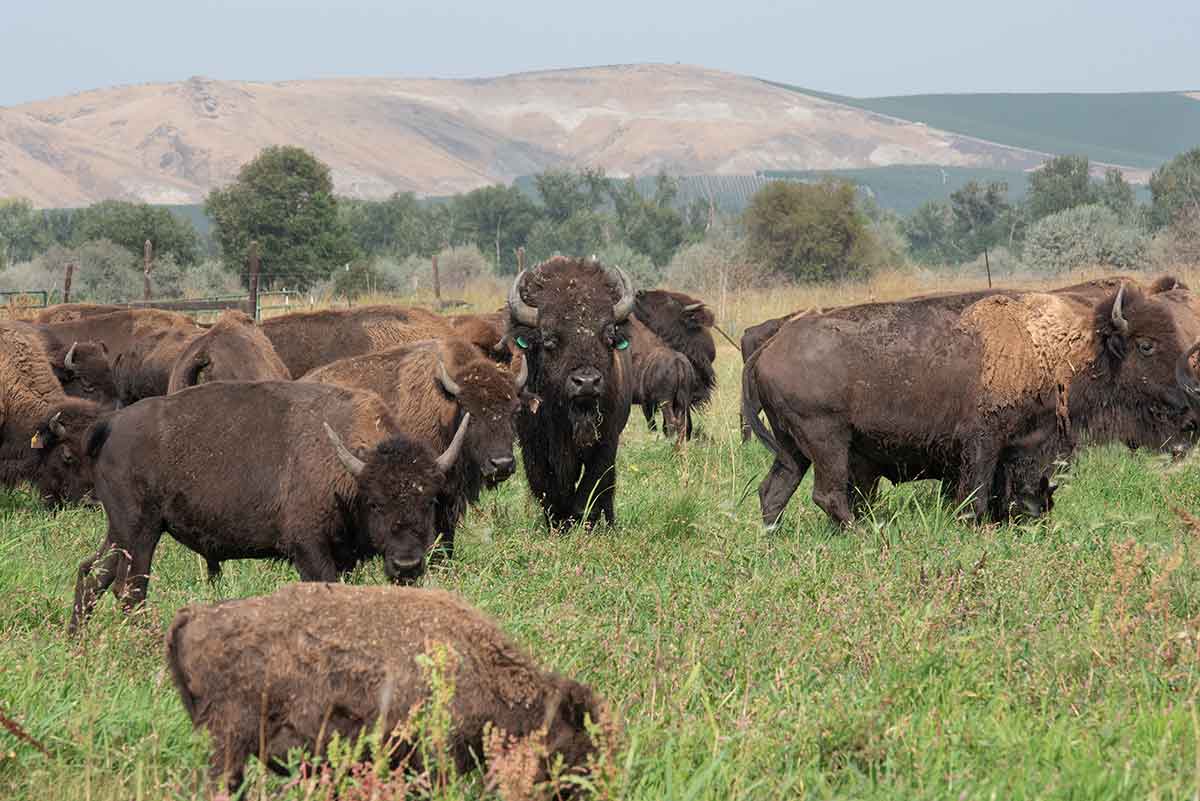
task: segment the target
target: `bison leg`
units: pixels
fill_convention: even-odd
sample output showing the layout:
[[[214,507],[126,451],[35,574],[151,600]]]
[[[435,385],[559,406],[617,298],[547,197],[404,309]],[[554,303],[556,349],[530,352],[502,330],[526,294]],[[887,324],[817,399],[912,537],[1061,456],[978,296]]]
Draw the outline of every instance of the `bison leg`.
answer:
[[[655,404],[649,401],[642,402],[642,409],[647,425],[648,431],[655,431],[657,427],[655,418],[656,408]]]
[[[962,504],[970,500],[972,512],[977,522],[983,522],[987,519],[1002,447],[996,442],[983,436],[976,436],[967,447],[961,475],[960,475],[955,499],[957,504]]]
[[[125,558],[125,554],[116,546],[110,534],[97,553],[79,564],[72,615],[67,632],[74,635],[91,614],[99,596],[105,592],[114,581],[119,567]]]
[[[854,519],[849,500],[850,474],[849,465],[849,432],[835,424],[814,424],[806,427],[804,444],[814,466],[815,473],[813,495],[813,501],[838,524],[844,526],[849,525]]]
[[[848,490],[856,514],[865,511],[877,501],[879,485],[882,475],[877,465],[869,460],[858,458],[851,458],[850,465],[851,478]]]
[[[767,475],[761,483],[758,490],[764,526],[771,530],[777,526],[790,499],[801,482],[810,465],[809,460],[802,454],[796,453],[794,459],[792,454],[780,454],[774,461]]]
[[[315,545],[311,546],[301,545],[292,556],[292,562],[299,574],[301,581],[330,582],[338,581],[338,569],[332,557],[322,547]]]
[[[215,584],[219,579],[221,574],[222,566],[220,561],[212,558],[206,558],[206,571],[207,579],[210,584]]]
[[[123,582],[122,603],[125,613],[130,613],[144,604],[147,593],[150,569],[155,550],[161,536],[160,531],[138,538],[131,550],[129,563],[127,568],[128,572]]]
[[[573,506],[573,516],[577,519],[586,515],[586,522],[596,523],[602,515],[610,526],[615,524],[614,502],[615,494],[615,466],[616,448],[601,444],[596,453],[585,464],[583,474],[577,489]]]

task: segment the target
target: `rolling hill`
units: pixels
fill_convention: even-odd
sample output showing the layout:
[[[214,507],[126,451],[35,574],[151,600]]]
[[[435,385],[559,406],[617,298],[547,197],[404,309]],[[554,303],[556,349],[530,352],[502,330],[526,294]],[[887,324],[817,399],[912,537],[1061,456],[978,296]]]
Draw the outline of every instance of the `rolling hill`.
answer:
[[[193,79],[175,83],[115,87],[0,109],[0,195],[23,195],[41,206],[76,206],[111,196],[167,204],[196,203],[267,145],[285,143],[306,147],[331,166],[338,192],[354,197],[379,198],[398,190],[443,196],[557,166],[594,165],[614,174],[745,175],[764,170],[826,170],[921,164],[1023,171],[1037,165],[1044,157],[1036,152],[949,133],[739,75],[679,65],[635,65],[538,72],[475,80],[361,78],[266,83]]]
[[[1052,154],[1073,153],[1086,155],[1094,161],[1151,170],[1181,152],[1200,145],[1200,93],[1172,92],[1108,93],[1013,93],[935,94],[866,98],[844,97],[797,87],[788,87],[805,96],[816,96],[830,101],[967,136]]]

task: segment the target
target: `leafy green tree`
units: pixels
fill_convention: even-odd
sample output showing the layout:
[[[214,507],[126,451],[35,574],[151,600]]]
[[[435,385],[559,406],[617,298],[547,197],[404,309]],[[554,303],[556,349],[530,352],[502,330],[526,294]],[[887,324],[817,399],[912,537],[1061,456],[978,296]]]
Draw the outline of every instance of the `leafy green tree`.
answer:
[[[1086,156],[1074,155],[1063,155],[1052,158],[1030,175],[1028,192],[1026,199],[1030,217],[1034,221],[1066,209],[1095,202],[1097,198],[1096,188],[1091,181],[1089,160]]]
[[[531,231],[541,215],[541,210],[523,193],[514,187],[489,186],[455,197],[455,226],[463,241],[471,242],[492,259],[498,273],[514,274],[516,270],[516,249],[525,245]]]
[[[1116,168],[1107,168],[1103,182],[1096,189],[1095,193],[1097,202],[1109,208],[1122,220],[1128,222],[1133,220],[1137,211],[1137,206],[1135,193],[1131,185],[1125,180],[1122,171]]]
[[[77,211],[73,223],[72,237],[76,244],[103,239],[109,240],[139,256],[143,253],[144,241],[151,240],[156,256],[171,254],[178,263],[188,265],[195,263],[199,257],[199,236],[190,222],[175,215],[165,208],[152,206],[148,204],[114,200],[105,200]]]
[[[526,246],[529,263],[536,263],[557,254],[586,257],[598,253],[607,244],[606,229],[609,223],[607,216],[599,212],[590,210],[579,210],[560,223],[556,223],[549,219],[541,219],[532,227]]]
[[[1009,213],[1011,209],[1007,201],[1008,188],[1006,182],[990,182],[985,186],[972,179],[960,189],[951,194],[951,208],[953,219],[954,240],[957,250],[964,259],[970,259],[995,247],[1005,236],[1009,228]]]
[[[914,258],[927,263],[942,264],[955,261],[958,251],[954,238],[954,215],[948,203],[937,201],[927,201],[901,222],[901,229],[909,244],[909,251]]]
[[[358,248],[365,253],[377,255],[387,254],[399,258],[414,254],[428,257],[436,250],[440,243],[433,234],[432,224],[433,212],[421,205],[414,193],[394,193],[390,198],[380,201],[338,200],[339,215]]]
[[[242,268],[251,240],[258,240],[263,273],[268,283],[307,288],[317,281],[328,278],[334,267],[343,265],[354,258],[356,249],[347,227],[338,215],[329,168],[302,148],[291,146],[273,146],[265,149],[252,161],[242,167],[234,183],[210,193],[206,201],[206,211],[214,222],[214,236],[227,266]]]
[[[838,279],[867,274],[874,266],[879,250],[870,233],[867,219],[857,207],[855,188],[842,181],[827,180],[817,185],[776,180],[756,192],[743,216],[751,256],[772,270],[802,280]]]
[[[23,198],[0,198],[0,269],[16,262],[27,261],[46,249],[53,243],[41,214],[35,210],[30,202]]]
[[[1150,180],[1152,203],[1150,218],[1153,225],[1159,228],[1170,225],[1182,214],[1195,214],[1200,211],[1200,146],[1177,156],[1154,172]]]
[[[677,182],[661,172],[655,180],[655,192],[652,198],[645,198],[638,189],[634,177],[620,182],[609,182],[608,193],[615,212],[618,237],[636,251],[645,255],[658,267],[665,266],[683,241],[685,233],[683,218],[673,206],[678,194]]]
[[[607,193],[608,183],[602,170],[588,169],[581,172],[565,170],[548,170],[535,177],[535,185],[546,215],[554,223],[563,223],[573,216],[585,211],[593,211],[604,203]]]

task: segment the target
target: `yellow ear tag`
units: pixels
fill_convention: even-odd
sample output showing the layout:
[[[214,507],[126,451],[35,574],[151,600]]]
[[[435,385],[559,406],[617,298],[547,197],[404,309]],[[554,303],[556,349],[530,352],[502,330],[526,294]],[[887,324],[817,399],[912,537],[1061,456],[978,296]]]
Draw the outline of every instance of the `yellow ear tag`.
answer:
[[[31,448],[38,449],[42,447],[38,434],[35,432],[31,439],[30,444]]]

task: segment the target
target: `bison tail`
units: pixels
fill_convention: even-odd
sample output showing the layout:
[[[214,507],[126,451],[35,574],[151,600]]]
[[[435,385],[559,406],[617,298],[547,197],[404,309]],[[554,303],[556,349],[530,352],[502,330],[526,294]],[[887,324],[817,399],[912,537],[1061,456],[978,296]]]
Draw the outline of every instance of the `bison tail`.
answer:
[[[673,395],[671,400],[674,411],[678,419],[685,420],[692,402],[692,389],[696,382],[696,372],[691,363],[684,357],[680,356],[676,361],[677,373]]]
[[[184,606],[176,615],[166,635],[166,660],[174,683],[179,693],[184,707],[190,719],[196,723],[196,699],[190,690],[181,660],[180,641],[183,628],[190,622],[192,615],[192,610],[190,606]]]
[[[85,452],[89,459],[94,460],[99,454],[111,434],[111,423],[106,419],[101,419],[92,425],[87,434],[87,439]]]
[[[742,389],[741,410],[743,419],[764,446],[768,448],[773,454],[778,455],[780,451],[778,443],[774,435],[764,423],[759,414],[762,408],[759,397],[757,381],[754,374],[757,361],[757,353],[744,365],[742,373]]]

